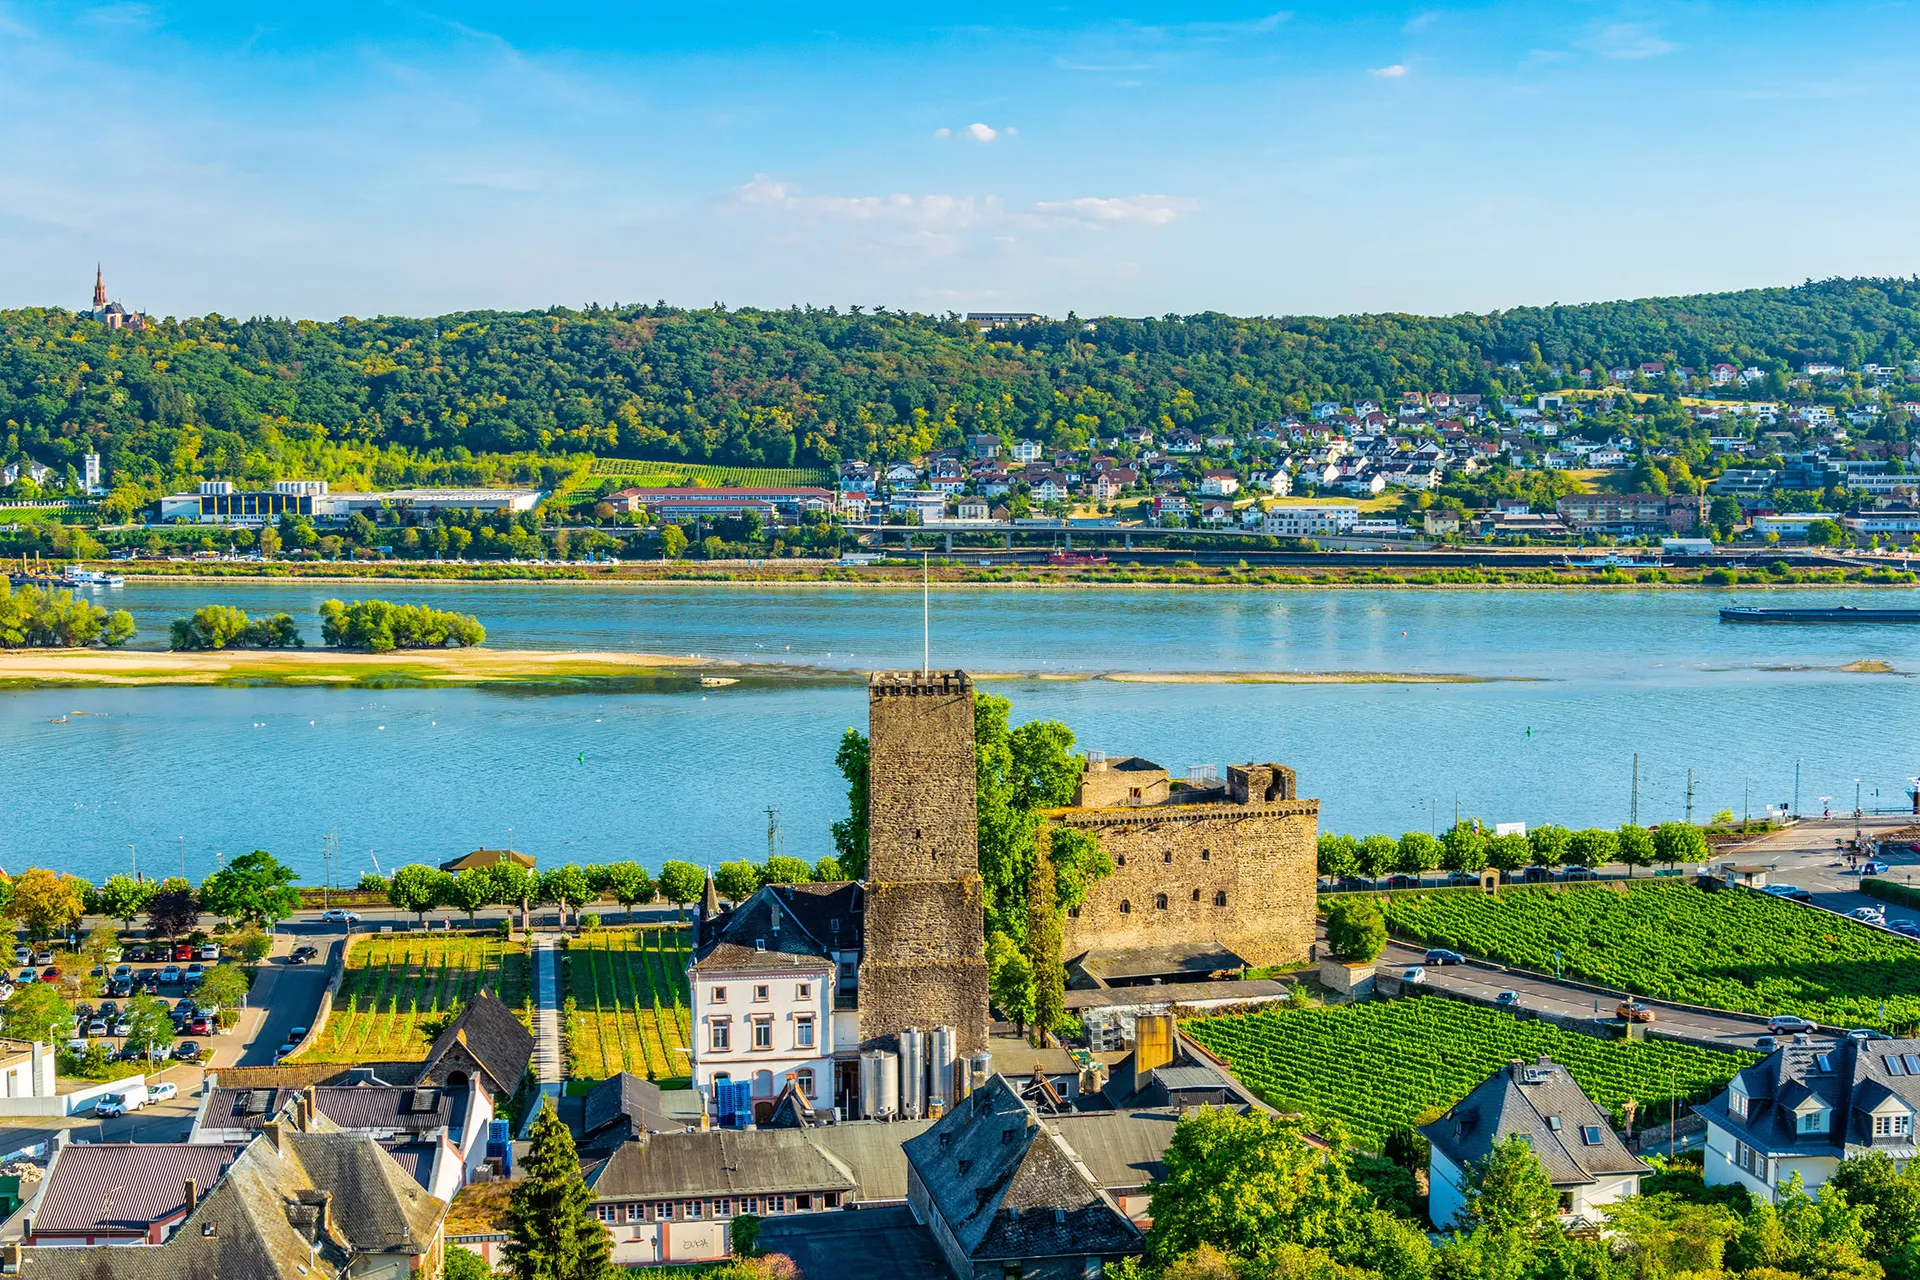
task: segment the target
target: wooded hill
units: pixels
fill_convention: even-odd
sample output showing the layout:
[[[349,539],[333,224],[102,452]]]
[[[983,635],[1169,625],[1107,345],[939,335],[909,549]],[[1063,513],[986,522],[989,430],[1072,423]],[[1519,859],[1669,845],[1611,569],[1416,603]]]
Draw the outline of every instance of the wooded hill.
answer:
[[[500,477],[497,456],[554,457],[581,453],[787,467],[854,457],[905,457],[973,431],[1033,435],[1063,446],[1127,424],[1243,429],[1326,399],[1383,398],[1414,388],[1497,393],[1553,386],[1579,369],[1660,360],[1702,368],[1717,361],[1784,369],[1812,360],[1896,363],[1911,359],[1920,340],[1920,280],[1854,279],[1727,293],[1429,318],[1406,315],[1244,318],[1213,314],[1140,320],[1074,318],[986,334],[958,318],[857,310],[682,310],[661,306],[313,322],[207,316],[117,333],[58,308],[0,311],[0,419],[6,422],[5,452],[61,467],[98,448],[117,477],[157,483],[197,474],[260,480],[377,462],[387,478],[477,482]]]

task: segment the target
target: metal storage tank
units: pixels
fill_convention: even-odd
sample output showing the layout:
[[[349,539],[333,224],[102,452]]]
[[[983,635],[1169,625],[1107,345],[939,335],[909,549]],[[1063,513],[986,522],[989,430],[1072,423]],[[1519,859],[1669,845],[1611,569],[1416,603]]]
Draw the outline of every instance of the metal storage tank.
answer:
[[[992,1057],[990,1053],[984,1052],[964,1060],[968,1065],[971,1077],[970,1090],[975,1091],[985,1087],[992,1074]]]
[[[904,1118],[917,1119],[926,1115],[926,1033],[918,1028],[905,1028],[899,1034],[899,1095],[900,1113]]]
[[[957,1034],[951,1026],[935,1027],[930,1035],[928,1071],[929,1083],[929,1108],[936,1102],[948,1108],[957,1100],[958,1091],[955,1087],[955,1065],[957,1053]]]
[[[866,1119],[887,1119],[898,1113],[898,1072],[896,1055],[877,1050],[862,1053],[860,1061],[860,1113]]]

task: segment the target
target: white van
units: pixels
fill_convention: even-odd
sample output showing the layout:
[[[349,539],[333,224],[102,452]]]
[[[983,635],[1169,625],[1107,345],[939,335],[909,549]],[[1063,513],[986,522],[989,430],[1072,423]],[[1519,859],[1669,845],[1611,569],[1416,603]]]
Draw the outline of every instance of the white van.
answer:
[[[150,1093],[145,1083],[125,1087],[117,1092],[105,1095],[98,1100],[92,1110],[97,1117],[116,1117],[138,1110],[150,1101]]]

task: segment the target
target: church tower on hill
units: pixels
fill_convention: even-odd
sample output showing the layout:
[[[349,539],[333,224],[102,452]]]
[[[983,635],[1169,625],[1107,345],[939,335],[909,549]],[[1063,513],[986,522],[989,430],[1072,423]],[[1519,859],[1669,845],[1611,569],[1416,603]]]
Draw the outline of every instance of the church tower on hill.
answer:
[[[978,871],[976,777],[973,681],[963,672],[876,672],[869,684],[869,856],[866,887],[864,952],[859,971],[860,1037],[865,1047],[894,1049],[904,1029],[952,1026],[962,1055],[986,1051],[988,992],[983,910],[983,883]]]
[[[101,264],[97,264],[96,271],[96,283],[93,295],[93,309],[97,312],[102,311],[106,308],[108,300],[104,285],[103,268]]]

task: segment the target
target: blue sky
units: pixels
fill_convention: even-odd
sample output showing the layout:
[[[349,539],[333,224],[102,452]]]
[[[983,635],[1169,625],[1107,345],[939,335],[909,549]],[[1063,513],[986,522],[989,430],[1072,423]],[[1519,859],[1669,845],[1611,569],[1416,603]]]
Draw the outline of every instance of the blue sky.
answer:
[[[1913,4],[1515,3],[1461,7],[1348,3],[1081,6],[676,4],[154,3],[98,5],[0,0],[0,305],[86,303],[97,259],[115,296],[160,314],[339,316],[663,299],[685,305],[877,304],[937,311],[998,307],[1098,314],[1456,311],[1920,270]]]

